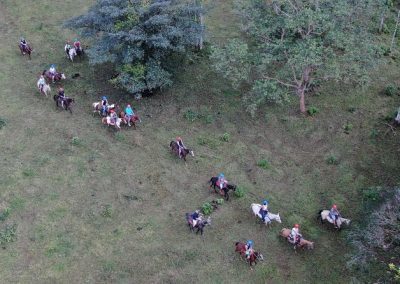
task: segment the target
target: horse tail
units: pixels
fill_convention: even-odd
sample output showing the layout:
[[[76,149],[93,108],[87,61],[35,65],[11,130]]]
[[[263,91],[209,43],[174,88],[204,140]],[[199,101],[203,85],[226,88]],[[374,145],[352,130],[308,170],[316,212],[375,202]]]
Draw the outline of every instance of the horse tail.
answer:
[[[236,246],[241,243],[239,242],[235,242],[235,246]]]
[[[321,217],[322,219],[321,214],[323,210],[321,210],[323,209],[319,210],[317,217],[317,219],[321,219]]]

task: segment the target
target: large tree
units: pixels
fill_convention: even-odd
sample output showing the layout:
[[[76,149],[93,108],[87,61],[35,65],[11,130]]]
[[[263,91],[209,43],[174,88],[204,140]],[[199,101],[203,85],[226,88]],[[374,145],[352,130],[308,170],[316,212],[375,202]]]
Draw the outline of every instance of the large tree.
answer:
[[[315,84],[320,84],[328,80],[359,83],[363,84],[369,81],[368,76],[370,69],[376,62],[376,51],[373,44],[374,35],[370,29],[373,6],[372,1],[364,0],[252,0],[242,1],[236,1],[244,32],[246,32],[246,43],[236,39],[221,48],[215,47],[212,54],[216,70],[234,82],[236,86],[243,82],[250,84],[251,88],[247,96],[250,100],[249,109],[253,110],[264,101],[284,101],[290,93],[296,94],[299,99],[301,113],[306,112],[305,97]]]
[[[171,72],[166,66],[169,56],[175,53],[183,54],[201,43],[203,28],[200,22],[202,9],[195,1],[163,0],[98,0],[96,4],[84,15],[68,20],[64,25],[70,28],[79,29],[84,37],[92,38],[92,45],[87,51],[91,64],[113,63],[119,75],[111,81],[117,86],[123,88],[132,93],[138,93],[172,85]]]

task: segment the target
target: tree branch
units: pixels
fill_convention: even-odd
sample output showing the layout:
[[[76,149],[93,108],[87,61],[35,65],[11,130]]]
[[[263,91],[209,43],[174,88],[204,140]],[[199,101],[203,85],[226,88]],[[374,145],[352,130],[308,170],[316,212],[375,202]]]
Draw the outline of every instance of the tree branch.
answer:
[[[275,81],[280,84],[285,86],[293,88],[297,88],[298,87],[297,85],[284,82],[276,78],[270,77],[266,75],[264,75],[263,78],[266,79]]]

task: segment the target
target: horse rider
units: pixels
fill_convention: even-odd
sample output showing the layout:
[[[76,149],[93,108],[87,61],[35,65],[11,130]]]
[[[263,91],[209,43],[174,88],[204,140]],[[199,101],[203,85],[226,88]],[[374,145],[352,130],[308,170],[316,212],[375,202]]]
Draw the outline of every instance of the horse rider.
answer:
[[[337,208],[337,205],[335,204],[333,204],[332,208],[330,210],[329,215],[330,217],[333,221],[336,228],[337,228],[337,219],[339,218],[340,214]]]
[[[81,50],[81,45],[80,41],[77,40],[79,39],[75,39],[73,45],[77,51],[78,50],[81,51],[82,49]]]
[[[43,87],[47,84],[46,83],[45,79],[43,75],[40,75],[40,77],[37,83],[38,87],[41,92],[43,91]]]
[[[65,45],[64,49],[67,55],[67,58],[69,58],[69,51],[72,47],[71,46],[70,41],[67,41]]]
[[[248,240],[246,243],[245,248],[246,249],[245,254],[247,259],[250,259],[250,257],[254,252],[253,246],[253,242],[252,240]]]
[[[268,204],[269,204],[268,200],[264,200],[260,209],[259,214],[261,215],[263,223],[264,221],[265,223],[265,219],[268,215]]]
[[[55,78],[56,72],[56,68],[55,64],[51,64],[49,71],[49,73],[51,76],[52,78],[53,83]]]
[[[22,48],[24,52],[27,48],[27,43],[25,39],[23,38],[25,37],[21,37],[20,40],[20,44],[22,47]],[[24,53],[25,55],[25,52]]]
[[[63,87],[59,87],[58,92],[58,98],[61,102],[62,106],[63,106],[65,98],[66,98],[65,94],[64,89]]]
[[[102,99],[101,103],[102,109],[102,113],[103,115],[107,113],[108,109],[108,101],[106,96],[103,96]]]
[[[293,241],[295,247],[300,243],[301,235],[299,231],[299,225],[297,224],[295,224],[291,231],[290,236],[289,236]]]
[[[118,117],[116,112],[112,109],[110,111],[110,122],[116,124],[117,120]]]
[[[197,210],[191,214],[192,221],[192,225],[194,228],[197,224],[197,223],[200,219],[200,210]]]
[[[134,115],[134,111],[132,109],[130,104],[129,103],[125,109],[125,114],[127,118],[128,124],[128,126],[131,126],[130,121],[131,121],[131,117],[135,116]]]
[[[228,182],[227,181],[225,178],[224,174],[222,173],[221,172],[218,176],[218,180],[217,182],[220,189],[221,190],[225,187]]]
[[[186,149],[185,144],[184,146],[183,141],[181,137],[177,137],[176,140],[177,145],[178,145],[179,156],[181,159],[182,155],[181,157],[182,150]]]

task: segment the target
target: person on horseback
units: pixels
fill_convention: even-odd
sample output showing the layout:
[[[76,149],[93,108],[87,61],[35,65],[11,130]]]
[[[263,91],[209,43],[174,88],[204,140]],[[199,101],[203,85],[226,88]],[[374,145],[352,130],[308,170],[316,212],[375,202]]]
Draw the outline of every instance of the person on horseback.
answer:
[[[253,245],[253,241],[251,240],[249,240],[247,241],[245,246],[246,250],[245,254],[247,259],[250,259],[250,257],[254,252]]]
[[[116,124],[117,120],[118,117],[116,112],[112,109],[110,111],[110,119],[111,123]]]
[[[65,45],[64,49],[67,55],[67,58],[69,58],[69,51],[72,47],[71,46],[70,41],[67,41]]]
[[[177,137],[176,140],[177,146],[178,144],[179,157],[182,158],[182,154],[181,156],[182,150],[186,149],[185,144],[184,146],[183,141],[181,137]]]
[[[300,243],[301,235],[299,231],[299,225],[297,224],[295,224],[291,231],[290,236],[288,236],[292,239],[295,246],[295,247]]]
[[[200,218],[200,210],[197,210],[191,214],[192,222],[192,226],[195,227]]]
[[[227,181],[225,178],[224,174],[222,173],[221,172],[218,176],[218,180],[217,183],[221,191],[225,186],[226,186],[228,182]]]
[[[337,219],[339,218],[340,214],[337,208],[337,205],[335,204],[333,204],[332,208],[330,210],[329,215],[332,220],[333,220],[335,227],[335,228],[339,227],[337,225]]]
[[[55,64],[51,64],[49,71],[49,73],[51,76],[52,78],[53,83],[55,78],[56,72],[56,68]]]
[[[105,115],[107,113],[108,109],[108,101],[106,96],[103,96],[102,99],[101,103],[102,109],[102,115]]]
[[[40,75],[40,77],[37,83],[38,87],[41,92],[43,91],[43,87],[47,84],[46,83],[45,79],[43,75]]]
[[[27,44],[26,40],[22,37],[20,39],[20,44],[25,52],[26,48],[27,50]]]
[[[125,114],[128,122],[128,126],[131,126],[130,121],[131,121],[131,117],[135,116],[134,115],[134,111],[132,109],[130,104],[128,104],[125,110]]]
[[[77,40],[79,39],[75,39],[73,44],[76,50],[82,51],[81,50],[81,45],[80,41]]]
[[[63,87],[59,87],[58,92],[58,99],[61,103],[62,106],[64,106],[64,101],[66,97],[65,96],[64,88]]]
[[[262,221],[265,222],[265,218],[268,214],[268,200],[264,200],[261,207],[259,212],[262,218]]]

